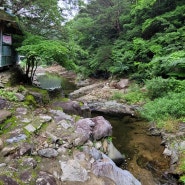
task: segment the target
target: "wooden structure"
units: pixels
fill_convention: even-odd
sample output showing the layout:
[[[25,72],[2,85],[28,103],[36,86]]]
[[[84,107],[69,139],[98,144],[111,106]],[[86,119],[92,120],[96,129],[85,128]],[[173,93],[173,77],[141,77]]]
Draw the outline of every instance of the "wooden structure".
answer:
[[[18,24],[17,19],[15,16],[7,12],[4,8],[0,8],[0,68],[4,67],[5,66],[15,65],[18,61],[18,56],[12,44],[13,44],[13,40],[12,37],[13,34],[17,34],[22,35],[22,32]]]

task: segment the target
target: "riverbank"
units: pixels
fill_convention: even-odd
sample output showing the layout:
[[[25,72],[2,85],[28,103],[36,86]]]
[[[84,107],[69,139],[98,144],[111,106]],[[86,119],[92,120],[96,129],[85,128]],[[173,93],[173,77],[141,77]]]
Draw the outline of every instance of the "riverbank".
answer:
[[[111,141],[112,125],[101,116],[90,118],[86,118],[73,114],[68,114],[62,110],[67,106],[63,104],[56,105],[55,102],[63,102],[62,97],[53,101],[46,91],[34,87],[26,86],[20,84],[9,87],[7,77],[9,76],[5,74],[5,78],[1,76],[3,86],[1,90],[1,96],[0,100],[1,104],[0,113],[1,117],[0,132],[1,130],[0,149],[0,182],[4,184],[30,184],[42,185],[40,184],[60,185],[64,184],[69,185],[75,184],[100,185],[108,184],[112,185],[133,184],[137,185],[141,184],[129,171],[118,168],[112,160],[123,159],[125,158],[116,150]],[[71,106],[75,109],[80,109],[84,106],[76,101],[71,101],[66,105]],[[10,74],[12,72],[6,72]],[[64,106],[63,108],[59,105]]]
[[[18,102],[14,102],[1,99],[1,109],[8,111],[8,114],[2,122],[7,122],[1,126],[1,132],[5,129],[7,133],[2,134],[2,148],[9,151],[1,156],[1,172],[7,176],[10,172],[9,167],[16,166],[15,170],[20,171],[9,177],[14,181],[19,182],[23,181],[16,177],[25,172],[21,168],[18,158],[22,160],[25,156],[33,158],[37,165],[31,170],[29,165],[26,173],[28,184],[37,181],[38,176],[32,177],[32,173],[39,172],[46,174],[52,178],[48,181],[57,184],[65,183],[66,184],[77,184],[78,180],[71,180],[67,179],[61,181],[63,173],[60,161],[62,157],[67,167],[72,161],[72,166],[69,171],[73,168],[73,162],[78,159],[78,163],[80,163],[78,176],[83,176],[80,184],[93,184],[95,178],[98,184],[103,184],[107,182],[119,184],[115,179],[120,179],[116,176],[109,178],[104,174],[101,178],[96,177],[97,173],[91,171],[93,164],[105,161],[108,162],[106,157],[102,159],[103,154],[92,150],[97,154],[92,154],[89,148],[94,148],[107,154],[108,150],[107,146],[110,141],[110,131],[105,131],[106,135],[103,134],[101,141],[92,140],[91,135],[93,133],[94,123],[85,120],[88,124],[88,129],[84,131],[80,129],[80,134],[84,134],[83,138],[79,138],[77,127],[77,121],[82,120],[84,116],[83,112],[89,108],[94,111],[109,114],[114,114],[128,116],[137,117],[136,112],[140,105],[127,105],[111,99],[114,94],[118,92],[126,93],[130,82],[126,79],[118,80],[107,80],[87,79],[83,80],[77,77],[74,73],[70,72],[59,66],[53,66],[46,69],[38,68],[38,73],[49,72],[63,75],[78,86],[79,89],[70,94],[71,100],[65,104],[61,99],[53,101],[44,93],[33,88],[26,88],[21,85],[13,87],[6,87],[8,80],[2,80],[3,88],[15,93],[18,98]],[[174,133],[170,134],[156,128],[154,124],[149,128],[151,135],[157,135],[162,137],[162,145],[164,145],[164,150],[160,152],[168,158],[171,158],[170,167],[166,172],[166,178],[168,178],[168,174],[180,175],[180,171],[177,172],[179,159],[180,161],[177,145],[175,146],[176,152],[171,148],[174,142],[171,138],[175,138],[178,136]],[[88,152],[84,154],[82,150],[84,146],[88,148]],[[44,153],[49,153],[50,158],[41,154],[40,150]],[[49,167],[44,164],[54,161],[53,165]],[[84,182],[84,174],[82,173],[85,169],[87,175]],[[119,169],[113,167],[116,173],[119,171],[125,177]],[[22,155],[18,154],[23,150],[27,151]],[[16,160],[10,164],[11,159]],[[70,108],[70,114],[66,113]],[[7,141],[13,141],[13,143],[7,143]],[[28,145],[28,151],[24,147]],[[45,173],[45,169],[51,169]],[[30,147],[30,141],[33,141]],[[50,150],[42,150],[46,148]],[[0,79],[7,79],[3,77]],[[97,157],[98,154],[101,158]],[[5,146],[9,146],[7,149]],[[181,133],[184,134],[183,130]],[[86,161],[91,161],[90,163]]]

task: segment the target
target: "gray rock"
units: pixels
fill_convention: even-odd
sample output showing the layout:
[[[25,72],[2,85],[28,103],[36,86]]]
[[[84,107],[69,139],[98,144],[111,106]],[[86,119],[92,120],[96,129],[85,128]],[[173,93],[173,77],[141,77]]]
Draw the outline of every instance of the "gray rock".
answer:
[[[23,107],[20,107],[16,109],[17,114],[20,115],[26,115],[28,111],[28,109]]]
[[[4,110],[0,110],[0,123],[4,122],[4,121],[10,117],[11,117],[12,113],[10,111]]]
[[[73,114],[78,115],[82,115],[82,112],[79,102],[75,101],[71,101],[71,100],[67,102],[58,102],[58,101],[53,103],[53,106],[56,107],[61,107],[65,113],[72,115]]]
[[[36,185],[57,185],[56,181],[53,175],[50,174],[46,172],[42,171],[40,171],[38,177],[36,181]]]
[[[170,156],[172,155],[172,151],[167,148],[165,148],[163,152],[163,155]]]
[[[105,85],[101,83],[97,83],[99,84],[88,85],[90,86],[83,87],[69,94],[69,96],[71,99],[75,99],[81,96],[83,96],[87,94],[93,90],[93,89],[102,87]]]
[[[23,143],[20,147],[20,148],[19,152],[20,156],[25,155],[31,155],[33,149],[33,145],[32,145],[28,143]]]
[[[29,133],[32,133],[36,131],[36,129],[32,124],[28,124],[28,125],[24,127]]]
[[[125,105],[121,103],[117,103],[116,101],[109,101],[103,102],[97,101],[99,102],[89,102],[88,105],[91,111],[101,112],[103,113],[110,114],[114,114],[129,115],[133,116],[135,115],[135,111],[136,111],[138,107],[136,106]]]
[[[119,165],[123,163],[125,159],[125,156],[120,153],[113,144],[111,141],[108,145],[108,157],[112,159],[117,165]]]
[[[78,137],[76,140],[75,138],[74,145],[78,146],[76,145],[81,145],[85,143],[91,136],[93,131],[93,126],[96,124],[89,118],[84,118],[86,119],[82,119],[76,122],[75,127],[76,125],[76,132]]]
[[[21,181],[22,181],[26,184],[30,183],[30,182],[32,179],[32,174],[30,170],[25,170],[25,171],[20,173],[20,177]]]
[[[58,153],[55,149],[51,148],[46,148],[44,149],[40,149],[38,152],[39,155],[45,157],[50,158],[59,156],[58,155]]]
[[[1,152],[1,155],[6,156],[10,155],[16,152],[17,151],[17,147],[15,146],[7,146],[3,148]]]
[[[95,117],[91,119],[95,124],[93,131],[93,138],[96,140],[98,140],[104,137],[111,136],[112,134],[112,127],[110,123],[106,119],[105,120],[103,116],[99,116]]]
[[[105,155],[103,154],[102,153],[103,158],[100,162],[100,160],[93,163],[92,166],[92,171],[96,176],[101,177],[107,177],[114,181],[116,185],[141,185],[141,184],[130,172],[126,170],[122,170],[122,169],[117,167],[113,161]]]
[[[124,88],[128,87],[129,83],[129,80],[127,79],[122,79],[116,84],[116,88],[120,89],[124,89]]]
[[[25,96],[23,94],[19,93],[15,93],[16,98],[17,96],[18,101],[22,102],[23,101],[25,100]]]
[[[63,173],[61,177],[61,180],[64,181],[75,181],[84,182],[89,179],[88,173],[85,168],[82,167],[77,161],[73,160],[67,160],[69,161],[65,162],[60,161],[61,168]]]
[[[4,145],[2,140],[0,138],[0,150],[2,150],[3,146]]]
[[[26,167],[30,168],[31,166],[32,169],[36,168],[37,164],[37,161],[34,159],[30,157],[26,158],[23,158],[22,164],[26,169]]]
[[[44,122],[50,122],[52,119],[52,117],[47,115],[39,115],[39,116],[41,120],[39,121]]]
[[[185,141],[183,141],[179,144],[180,150],[185,150]]]
[[[7,107],[8,104],[6,100],[0,97],[0,109],[5,109],[3,108]]]
[[[66,120],[73,121],[73,120],[72,116],[69,115],[60,110],[50,110],[49,112],[51,113],[54,118],[55,122],[58,122],[62,120]]]
[[[6,142],[11,143],[20,142],[18,141],[26,140],[27,136],[24,134],[19,134],[19,135],[6,140]]]
[[[0,175],[0,182],[4,183],[2,184],[5,185],[19,185],[15,180],[10,177],[9,177],[5,175]]]

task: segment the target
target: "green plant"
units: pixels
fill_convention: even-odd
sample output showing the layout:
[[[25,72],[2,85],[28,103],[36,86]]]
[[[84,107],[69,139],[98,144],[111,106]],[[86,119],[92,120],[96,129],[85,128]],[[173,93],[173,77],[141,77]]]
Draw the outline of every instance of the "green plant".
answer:
[[[0,96],[8,100],[13,101],[17,101],[18,100],[15,94],[15,92],[12,92],[5,89],[0,89]]]
[[[182,82],[173,78],[169,78],[165,79],[161,77],[156,77],[150,80],[146,80],[145,83],[145,84],[147,91],[147,96],[152,100],[156,98],[163,97],[168,94],[168,93],[173,91],[180,92],[180,89],[182,89],[183,91]]]
[[[25,100],[25,104],[29,106],[32,105],[30,106],[36,107],[37,105],[37,103],[35,99],[32,95],[30,95],[30,94],[26,96]]]
[[[123,101],[124,99],[124,94],[122,92],[116,91],[118,92],[114,92],[111,98],[112,100]]]
[[[144,107],[140,109],[140,115],[150,121],[155,121],[166,120],[170,117],[174,119],[178,119],[185,116],[185,91],[184,91],[180,93],[169,92],[166,96],[159,98],[156,99],[152,101],[150,101],[143,106]]]

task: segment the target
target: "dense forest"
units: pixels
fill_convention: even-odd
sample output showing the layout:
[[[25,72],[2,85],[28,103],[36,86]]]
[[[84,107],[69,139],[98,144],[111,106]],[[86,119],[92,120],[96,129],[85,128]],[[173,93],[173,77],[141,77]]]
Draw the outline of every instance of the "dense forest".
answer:
[[[160,128],[170,132],[174,132],[180,122],[185,122],[185,36],[185,0],[119,0],[90,0],[85,2],[72,0],[66,1],[67,6],[58,7],[59,3],[57,0],[45,0],[21,1],[17,0],[12,2],[0,1],[0,6],[5,5],[18,17],[22,28],[25,34],[23,39],[15,35],[14,38],[18,41],[15,46],[20,53],[28,58],[33,55],[42,65],[50,65],[57,62],[59,64],[82,75],[84,79],[85,77],[107,78],[128,78],[135,83],[128,94],[116,94],[113,98],[119,100],[123,98],[129,103],[142,105],[140,112],[141,116],[154,123]],[[181,180],[185,183],[185,162],[184,150],[182,152],[182,161],[180,165],[182,172]],[[74,12],[76,12],[76,16],[70,17]]]

